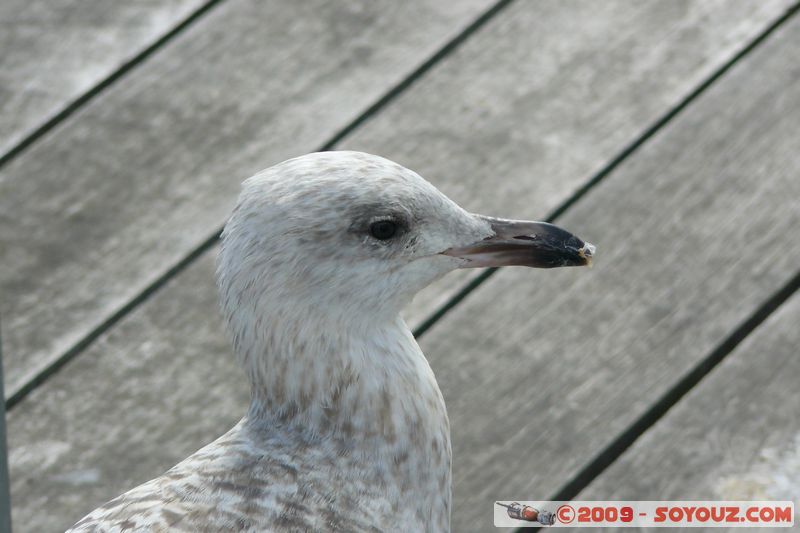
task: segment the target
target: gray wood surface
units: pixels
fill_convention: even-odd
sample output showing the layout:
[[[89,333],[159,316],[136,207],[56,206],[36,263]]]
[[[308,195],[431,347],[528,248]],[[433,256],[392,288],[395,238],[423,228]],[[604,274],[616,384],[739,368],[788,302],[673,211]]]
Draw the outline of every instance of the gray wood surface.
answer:
[[[243,0],[221,4],[99,98],[3,169],[0,176],[0,289],[3,294],[1,313],[6,322],[7,391],[9,395],[84,336],[212,234],[231,208],[241,181],[262,167],[319,147],[481,13],[492,0],[469,0],[450,5],[433,0],[409,2],[266,2]]]
[[[241,180],[258,168],[318,146],[361,107],[478,11],[477,0],[454,13],[427,12],[436,9],[397,5],[348,14],[347,7],[328,7],[302,19],[313,26],[313,40],[292,25],[293,7],[269,22],[282,31],[246,31],[260,20],[256,9],[246,3],[220,7],[168,50],[139,69],[128,85],[117,88],[0,176],[0,213],[8,213],[9,223],[0,226],[0,259],[8,265],[0,281],[11,333],[7,341],[9,394],[69,347],[209,235],[228,212]],[[543,217],[644,129],[783,11],[788,2],[602,2],[515,3],[392,106],[368,122],[340,146],[378,152],[417,169],[466,207],[478,211],[521,217]],[[408,315],[415,325],[464,281],[456,275],[421,295]],[[331,43],[349,34],[345,54],[331,58]],[[280,54],[263,54],[266,48],[287,48]],[[359,28],[348,33],[348,23]]]
[[[64,530],[98,505],[163,471],[228,430],[243,414],[249,398],[248,382],[233,360],[217,309],[217,300],[213,288],[213,258],[207,256],[184,272],[178,283],[167,285],[149,304],[136,310],[99,341],[8,414],[9,453],[13,514],[16,527],[21,531],[54,532]]]
[[[795,509],[800,508],[800,396],[800,366],[798,325],[800,321],[800,295],[795,295],[773,314],[697,386],[691,391],[599,477],[579,495],[578,499],[627,500],[633,499],[700,500],[794,500]]]
[[[800,50],[797,20],[759,47],[567,214],[562,223],[599,245],[596,268],[558,271],[506,270],[492,278],[421,339],[444,390],[453,426],[455,491],[454,531],[484,531],[490,527],[494,499],[546,498],[629,423],[683,371],[692,366],[792,274],[800,258],[796,241],[798,184],[795,171],[800,161],[793,136],[800,111],[800,91],[793,61]],[[123,321],[12,412],[9,419],[13,492],[17,519],[36,530],[57,530],[104,499],[156,474],[220,433],[240,415],[246,396],[244,379],[233,364],[219,323],[212,286],[212,258],[207,255]],[[39,511],[46,502],[50,511],[46,517]]]
[[[377,117],[343,141],[339,147],[380,154],[414,169],[469,211],[523,219],[540,219],[548,215],[668,110],[789,6],[790,2],[757,5],[745,2],[592,2],[571,0],[562,2],[518,2],[439,67]],[[467,271],[449,275],[421,292],[404,314],[414,329],[479,273]]]
[[[800,258],[798,194],[800,154],[796,149],[796,124],[800,117],[800,82],[795,59],[800,51],[800,19],[794,19],[757,48],[559,221],[599,246],[594,270],[543,271],[502,270],[434,327],[420,342],[441,384],[451,418],[454,455],[454,525],[466,530],[489,530],[493,501],[500,499],[549,499],[679,379],[796,273]]]
[[[2,28],[0,63],[0,156],[24,137],[170,30],[203,4],[203,0],[138,0],[134,2],[110,2],[102,0],[5,0],[0,3],[0,21]]]

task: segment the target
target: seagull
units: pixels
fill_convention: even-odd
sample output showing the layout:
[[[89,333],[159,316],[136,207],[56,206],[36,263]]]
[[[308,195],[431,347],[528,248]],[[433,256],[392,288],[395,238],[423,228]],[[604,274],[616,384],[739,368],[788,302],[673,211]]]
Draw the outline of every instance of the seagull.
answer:
[[[468,213],[413,171],[381,157],[353,151],[312,153],[280,163],[244,181],[238,202],[223,231],[216,272],[220,301],[235,355],[248,377],[252,399],[246,415],[230,431],[156,478],[112,500],[80,520],[69,532],[117,532],[326,531],[369,532],[389,530],[446,532],[450,530],[451,488],[451,444],[445,403],[430,366],[399,313],[417,292],[452,269],[517,265],[543,268],[590,265],[595,247],[549,223],[500,219]]]

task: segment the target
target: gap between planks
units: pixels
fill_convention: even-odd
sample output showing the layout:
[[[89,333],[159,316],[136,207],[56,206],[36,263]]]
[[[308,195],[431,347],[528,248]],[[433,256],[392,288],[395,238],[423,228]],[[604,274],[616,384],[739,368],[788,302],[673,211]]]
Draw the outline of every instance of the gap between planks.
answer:
[[[117,68],[110,74],[88,90],[69,103],[61,110],[25,136],[0,157],[0,169],[21,154],[28,148],[54,128],[107,89],[187,29],[212,9],[226,0],[209,0],[180,22],[168,32]]]
[[[776,311],[800,289],[800,270],[793,278],[771,296],[749,317],[737,327],[713,350],[659,398],[638,418],[624,431],[597,455],[555,494],[551,497],[551,501],[567,501],[575,497],[609,467],[649,429],[658,422],[661,418],[730,354],[771,315]],[[514,533],[525,533],[531,531],[539,531],[541,527],[535,528],[517,528]]]

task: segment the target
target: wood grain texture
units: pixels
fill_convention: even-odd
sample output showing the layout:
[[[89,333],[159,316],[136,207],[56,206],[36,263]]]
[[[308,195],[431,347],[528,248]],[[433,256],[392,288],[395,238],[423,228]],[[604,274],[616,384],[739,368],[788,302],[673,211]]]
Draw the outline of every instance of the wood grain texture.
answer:
[[[766,26],[766,22],[784,11],[790,3],[765,4],[720,2],[590,2],[581,1],[516,3],[438,68],[374,119],[344,141],[342,147],[378,153],[414,169],[471,212],[524,219],[540,219],[552,212],[627,146]],[[446,277],[420,293],[405,314],[410,325],[417,326],[477,274],[464,272]]]
[[[666,387],[676,367],[691,365],[754,308],[797,265],[799,247],[784,245],[799,217],[790,203],[798,192],[793,172],[798,162],[791,135],[798,107],[797,74],[792,69],[798,44],[787,39],[797,24],[773,37],[598,188],[572,209],[562,222],[601,246],[594,271],[537,272],[523,269],[502,271],[428,333],[422,343],[445,390],[453,424],[456,488],[455,531],[488,530],[493,500],[519,496],[546,497]],[[218,319],[212,287],[212,260],[208,255],[165,288],[14,410],[9,418],[15,517],[35,530],[58,529],[104,499],[154,475],[222,432],[241,412],[246,386],[230,360]],[[41,516],[44,501],[53,512]]]
[[[258,10],[248,4],[224,6],[131,78],[131,85],[115,90],[0,176],[0,206],[10,219],[0,232],[0,257],[8,267],[0,280],[10,335],[7,340],[9,394],[164,272],[220,225],[238,190],[238,182],[258,168],[316,147],[382,87],[444,39],[444,35],[477,11],[477,2],[459,5],[465,12],[430,13],[417,6],[413,15],[392,11],[412,7],[370,8],[358,13],[346,6],[317,10],[297,26],[293,7],[266,20],[280,32],[245,31],[258,19]],[[470,210],[537,219],[555,207],[627,144],[783,11],[787,1],[761,2],[693,2],[515,3],[388,109],[368,122],[340,146],[384,154],[416,169]],[[466,274],[447,279],[419,296],[407,315],[415,326],[465,281]],[[331,58],[336,42],[348,52]],[[279,54],[263,54],[268,47],[285,50]],[[241,25],[240,33],[223,31]]]
[[[800,191],[795,168],[800,164],[794,132],[800,115],[800,73],[794,59],[800,51],[800,19],[794,19],[757,48],[558,221],[599,246],[594,269],[541,272],[509,269],[499,272],[436,325],[420,342],[441,384],[451,418],[454,458],[454,529],[487,530],[491,523],[493,501],[500,499],[549,499],[678,380],[796,273],[800,252],[796,228],[800,221],[796,199]]]
[[[648,431],[611,466],[579,495],[578,499],[753,500],[791,500],[800,507],[800,398],[797,390],[800,379],[799,335],[797,327],[800,322],[800,295],[795,295],[773,314],[697,386]]]
[[[132,73],[0,171],[0,289],[3,293],[1,313],[6,325],[6,390],[9,395],[165,272],[213,233],[231,208],[242,180],[261,168],[288,157],[316,149],[474,19],[492,1],[470,0],[449,6],[433,0],[409,2],[264,2],[244,0],[219,5]]]
[[[207,256],[186,271],[179,282],[166,286],[149,305],[137,310],[52,379],[52,385],[37,391],[8,414],[9,448],[14,526],[19,531],[61,532],[100,504],[160,473],[231,428],[242,415],[249,399],[249,382],[233,360],[219,314],[213,284],[213,259]],[[130,347],[129,338],[139,339],[136,347]]]
[[[0,56],[0,154],[4,153],[24,137],[172,29],[203,4],[203,0],[150,0],[131,2],[108,2],[100,0],[6,0],[0,4],[0,20],[3,28],[0,43],[3,52]]]

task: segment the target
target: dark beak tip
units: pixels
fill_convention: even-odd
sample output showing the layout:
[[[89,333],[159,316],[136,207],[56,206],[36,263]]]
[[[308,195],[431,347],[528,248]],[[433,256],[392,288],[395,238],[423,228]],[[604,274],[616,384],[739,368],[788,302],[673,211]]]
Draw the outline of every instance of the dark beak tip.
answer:
[[[594,245],[586,242],[564,229],[549,223],[530,221],[517,221],[484,217],[490,224],[495,234],[473,244],[446,250],[444,254],[468,260],[462,268],[481,267],[520,266],[539,268],[553,268],[573,266],[591,266],[596,249]]]

